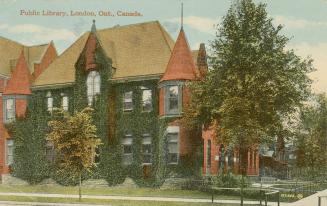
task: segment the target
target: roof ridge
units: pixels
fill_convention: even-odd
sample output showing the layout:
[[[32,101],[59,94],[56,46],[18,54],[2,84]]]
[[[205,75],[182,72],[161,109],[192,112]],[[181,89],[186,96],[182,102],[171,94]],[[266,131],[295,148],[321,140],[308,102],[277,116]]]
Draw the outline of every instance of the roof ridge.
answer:
[[[159,28],[166,43],[168,47],[171,52],[173,51],[173,48],[171,48],[166,37],[164,32],[165,32],[161,25],[159,21],[156,21]]]
[[[147,24],[159,22],[158,20],[152,20],[154,21],[143,22],[131,24],[115,26],[107,28],[97,29],[97,32],[106,30],[117,29],[129,27],[138,26],[143,24]]]
[[[17,41],[10,39],[6,37],[0,36],[0,38],[1,38],[8,41],[18,44],[21,46],[25,47],[25,45]]]

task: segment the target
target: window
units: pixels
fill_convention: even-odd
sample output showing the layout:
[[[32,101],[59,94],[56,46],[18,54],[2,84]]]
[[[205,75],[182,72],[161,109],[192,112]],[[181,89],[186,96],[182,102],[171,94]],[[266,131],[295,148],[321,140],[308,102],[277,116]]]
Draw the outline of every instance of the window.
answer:
[[[52,97],[50,92],[48,92],[47,95],[47,110],[50,112],[54,111],[53,110],[53,97]]]
[[[133,110],[133,101],[132,96],[133,98],[133,92],[131,91],[127,91],[129,92],[125,92],[124,95],[124,111],[128,111]]]
[[[90,106],[92,105],[95,98],[97,94],[100,94],[100,84],[101,82],[99,72],[95,71],[92,71],[88,74],[87,79],[87,91],[88,105]]]
[[[179,127],[175,126],[169,126],[167,129],[168,150],[168,163],[171,164],[176,164],[178,163],[179,155],[178,143],[179,137]]]
[[[180,97],[181,99],[180,91],[180,87],[178,86],[170,86],[166,88],[165,101],[165,110],[167,114],[178,114],[180,110],[180,104],[181,102]]]
[[[207,143],[207,167],[210,168],[211,166],[211,140],[208,140]]]
[[[142,89],[142,111],[146,111],[147,112],[152,111],[152,90],[148,89]]]
[[[151,164],[152,162],[152,153],[151,136],[148,134],[144,134],[143,137],[142,146],[143,160],[143,164]]]
[[[53,163],[55,159],[56,153],[54,149],[54,146],[52,142],[48,141],[46,145],[46,158],[49,162]]]
[[[10,122],[14,120],[15,120],[15,101],[12,97],[11,99],[6,99],[6,108],[5,113],[6,111],[5,118],[6,122]]]
[[[131,164],[133,159],[132,148],[132,141],[133,143],[132,135],[125,135],[125,136],[122,141],[123,149],[123,164],[125,165],[129,165]]]
[[[68,111],[69,105],[69,101],[68,96],[63,96],[62,99],[62,106],[63,110]]]
[[[9,165],[13,164],[13,160],[14,148],[14,141],[11,139],[7,139],[6,142],[6,165]]]

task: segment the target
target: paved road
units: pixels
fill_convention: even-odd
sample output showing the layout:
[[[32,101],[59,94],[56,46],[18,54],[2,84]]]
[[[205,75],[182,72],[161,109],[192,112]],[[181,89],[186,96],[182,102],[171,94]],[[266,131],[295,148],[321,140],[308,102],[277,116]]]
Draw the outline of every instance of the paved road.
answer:
[[[83,199],[92,199],[115,200],[121,200],[144,201],[152,201],[175,202],[206,203],[211,202],[211,199],[188,198],[184,198],[162,197],[156,197],[134,196],[130,196],[108,195],[104,196],[96,195],[83,195]],[[72,198],[77,199],[78,195],[55,194],[33,193],[0,193],[0,196],[12,196],[35,197],[44,197],[65,198]],[[41,206],[45,205],[50,206],[48,205],[63,206],[78,206],[82,205],[84,206],[88,204],[72,204],[54,203],[50,203],[16,202],[0,202],[0,206],[5,205],[36,205]],[[213,201],[216,203],[232,203],[237,204],[241,202],[238,200],[225,200],[217,199]],[[244,201],[245,204],[258,204],[258,201]],[[273,206],[278,204],[276,203],[270,203],[269,205]],[[280,206],[288,206],[289,204],[284,203]]]

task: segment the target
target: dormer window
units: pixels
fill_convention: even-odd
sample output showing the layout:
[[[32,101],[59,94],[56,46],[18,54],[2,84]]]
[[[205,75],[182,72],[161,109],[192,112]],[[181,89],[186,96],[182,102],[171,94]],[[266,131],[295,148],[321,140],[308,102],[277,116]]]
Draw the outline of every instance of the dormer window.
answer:
[[[95,71],[92,71],[88,74],[87,79],[87,91],[88,105],[90,106],[92,105],[96,95],[99,94],[100,94],[100,84],[101,82],[99,72]]]

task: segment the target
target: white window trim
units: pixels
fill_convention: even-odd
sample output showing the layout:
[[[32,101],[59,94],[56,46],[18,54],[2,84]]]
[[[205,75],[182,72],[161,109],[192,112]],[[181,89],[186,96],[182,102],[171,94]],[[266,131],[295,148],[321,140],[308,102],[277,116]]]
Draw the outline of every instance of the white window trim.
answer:
[[[15,121],[16,117],[16,103],[15,98],[11,97],[13,98],[8,98],[4,99],[4,104],[5,102],[3,109],[4,107],[4,122],[8,123],[14,121]],[[8,100],[12,100],[13,102],[13,117],[12,119],[6,118],[8,117],[8,113],[7,106]]]
[[[133,111],[134,107],[133,102],[133,91],[125,91],[123,94],[123,111]],[[132,103],[132,108],[125,108],[125,103]],[[128,93],[131,92],[131,98],[125,98],[125,94]],[[130,100],[131,101],[126,101],[126,100]]]
[[[142,112],[152,112],[153,110],[153,93],[152,89],[149,89],[145,87],[141,87],[142,91],[142,95],[141,108]],[[143,96],[145,91],[149,91],[151,95],[151,101],[150,99],[151,109],[149,110],[144,110],[144,103],[147,101],[144,101]]]
[[[153,153],[152,148],[153,150],[152,145],[153,147],[152,142],[152,136],[149,134],[143,134],[142,137],[142,148],[143,146],[144,145],[150,145],[151,149],[151,152],[149,153],[143,153],[143,148],[142,151],[142,155],[146,154],[151,156],[150,161],[149,163],[144,163],[144,159],[142,162],[142,165],[152,165],[153,159]],[[149,137],[150,139],[150,144],[144,144],[144,140],[145,137]]]
[[[8,166],[14,163],[14,158],[13,160],[14,152],[14,140],[12,139],[6,139],[5,144],[5,156],[6,154],[5,159],[5,164]],[[9,160],[8,156],[9,152],[8,154],[8,141],[12,141],[12,148],[13,146],[12,153],[12,161],[9,165],[8,158]]]
[[[65,96],[62,96],[62,108],[64,111],[68,111],[69,109],[69,97],[67,95],[63,95]],[[65,104],[65,99],[68,101],[66,102],[67,104],[66,106]]]
[[[97,95],[101,93],[101,80],[100,73],[98,71],[94,71],[94,70],[90,72],[89,72],[87,76],[86,83],[87,91],[87,97],[88,105],[91,106],[92,106],[93,103],[96,96]],[[99,82],[95,82],[96,78],[99,78]],[[100,91],[96,91],[97,86],[98,86],[99,90]],[[89,94],[89,86],[91,91]],[[89,81],[90,79],[90,83]],[[97,83],[98,85],[96,85]]]
[[[169,165],[175,165],[179,164],[180,152],[180,127],[178,126],[168,126],[166,130],[166,134],[168,137],[168,134],[177,134],[177,162],[168,162]],[[168,150],[168,155],[169,153],[169,148]],[[169,145],[169,142],[168,143]]]
[[[123,159],[123,165],[127,166],[132,164],[133,162],[133,151],[130,152],[132,153],[124,153],[124,146],[131,146],[132,148],[133,142],[133,136],[130,134],[126,134],[128,135],[125,135],[121,144],[122,144],[123,148],[123,155],[122,153]],[[131,162],[126,163],[128,164],[124,163],[124,158],[127,156],[131,156]],[[128,140],[128,143],[124,143],[124,139],[131,139],[130,143]]]

